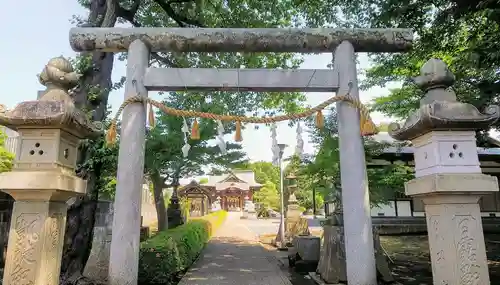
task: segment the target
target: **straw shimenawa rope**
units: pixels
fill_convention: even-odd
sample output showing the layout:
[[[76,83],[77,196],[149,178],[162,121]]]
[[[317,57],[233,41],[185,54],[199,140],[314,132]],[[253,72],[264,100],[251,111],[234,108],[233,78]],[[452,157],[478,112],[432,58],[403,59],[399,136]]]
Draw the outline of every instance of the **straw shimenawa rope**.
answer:
[[[272,123],[294,119],[301,119],[316,114],[316,126],[321,129],[324,124],[324,120],[322,112],[326,107],[336,102],[343,101],[349,103],[360,111],[360,127],[361,135],[366,136],[377,134],[378,130],[369,115],[369,111],[359,100],[348,95],[341,95],[335,96],[312,108],[300,113],[270,117],[250,117],[244,116],[222,115],[210,113],[177,109],[171,108],[155,100],[143,96],[137,95],[128,98],[122,103],[111,123],[106,138],[108,145],[113,145],[116,140],[116,125],[119,117],[126,106],[132,103],[146,103],[150,104],[150,112],[152,112],[152,106],[155,106],[167,114],[175,116],[201,118],[225,121],[235,121],[237,127],[235,141],[241,141],[241,123],[250,123],[263,124]],[[192,139],[199,139],[197,128],[192,135]],[[149,119],[150,126],[154,126],[153,117],[150,113]]]

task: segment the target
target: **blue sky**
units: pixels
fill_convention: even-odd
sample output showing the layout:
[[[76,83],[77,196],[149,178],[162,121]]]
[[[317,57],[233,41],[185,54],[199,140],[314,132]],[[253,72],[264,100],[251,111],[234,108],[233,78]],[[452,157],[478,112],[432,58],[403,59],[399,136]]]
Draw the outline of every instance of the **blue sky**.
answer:
[[[36,76],[42,69],[50,58],[57,56],[74,57],[75,53],[71,50],[68,40],[69,29],[73,26],[71,22],[72,15],[86,15],[86,11],[74,0],[49,0],[47,1],[6,1],[0,12],[0,33],[3,39],[0,49],[0,64],[2,92],[0,96],[0,103],[10,108],[14,107],[18,102],[35,99],[38,89],[42,91],[43,87],[38,81]],[[250,159],[254,161],[261,160],[270,161],[272,156],[270,148],[271,142],[269,129],[265,127],[255,131],[253,127],[249,126],[243,131],[243,140],[242,144]],[[286,156],[293,153],[295,146],[295,128],[288,127],[286,123],[278,124],[278,141],[291,146],[285,151]],[[301,68],[321,69],[325,68],[332,58],[330,54],[308,55]],[[367,102],[374,98],[388,93],[388,89],[375,88],[360,93],[361,101]],[[307,93],[308,104],[315,105],[325,100],[333,94],[326,93]],[[110,94],[109,101],[115,111],[123,100],[123,90],[118,90]],[[113,79],[117,80],[125,74],[125,63],[116,61],[113,73]],[[309,153],[314,153],[314,148],[308,141],[306,133],[304,133],[305,151]],[[375,123],[391,120],[380,114],[372,114]],[[365,55],[361,55],[359,70],[366,68],[369,64]],[[149,94],[156,99],[160,98],[158,94]],[[227,140],[232,140],[233,135],[227,135]],[[21,14],[14,11],[22,11]]]

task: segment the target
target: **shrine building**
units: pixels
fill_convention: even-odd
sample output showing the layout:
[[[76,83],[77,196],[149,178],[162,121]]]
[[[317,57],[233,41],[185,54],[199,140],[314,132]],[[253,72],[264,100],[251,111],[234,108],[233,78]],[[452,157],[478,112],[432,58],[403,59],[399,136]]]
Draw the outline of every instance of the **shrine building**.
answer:
[[[390,200],[388,204],[372,208],[371,211],[372,216],[385,217],[424,217],[424,205],[420,198],[414,197],[409,197],[403,194],[399,194]],[[482,173],[500,178],[500,141],[488,136],[485,147],[477,147],[477,151],[481,167]],[[367,167],[382,167],[389,164],[402,164],[414,167],[413,147],[410,145],[402,147],[389,147],[383,151],[380,155],[367,162]],[[500,217],[500,192],[483,195],[479,202],[482,217]],[[387,132],[381,132],[373,137],[375,141],[382,143],[395,143],[396,141],[389,136]]]
[[[211,210],[212,205],[215,201],[219,201],[222,209],[229,211],[241,211],[246,200],[252,200],[254,193],[262,188],[262,185],[255,181],[255,173],[251,170],[231,170],[227,174],[216,176],[208,176],[208,183],[200,184],[193,180],[188,184],[181,187],[178,192],[179,197],[184,197],[188,198],[191,204],[191,215],[203,215],[207,213]]]

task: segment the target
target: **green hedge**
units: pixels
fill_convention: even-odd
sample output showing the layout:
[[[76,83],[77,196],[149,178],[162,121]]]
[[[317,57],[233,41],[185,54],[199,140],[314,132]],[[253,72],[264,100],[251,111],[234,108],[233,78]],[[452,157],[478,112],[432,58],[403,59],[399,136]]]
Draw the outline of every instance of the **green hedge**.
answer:
[[[159,233],[152,238],[141,243],[139,266],[139,285],[166,284],[175,284],[179,281],[179,277],[190,267],[202,250],[214,231],[223,223],[227,215],[226,211],[218,211],[199,218],[193,218],[187,223],[178,227]]]

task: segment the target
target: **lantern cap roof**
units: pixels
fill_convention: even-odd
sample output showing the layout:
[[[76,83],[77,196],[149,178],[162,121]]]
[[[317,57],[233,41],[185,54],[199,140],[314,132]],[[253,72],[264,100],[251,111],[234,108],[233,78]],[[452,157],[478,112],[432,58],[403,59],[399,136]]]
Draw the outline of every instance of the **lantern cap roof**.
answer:
[[[7,110],[4,105],[0,106],[0,124],[14,130],[21,129],[50,128],[59,128],[80,138],[85,138],[94,136],[100,133],[103,129],[102,123],[98,122],[91,122],[87,115],[76,107],[69,93],[71,89],[77,86],[80,75],[74,71],[70,61],[61,56],[50,59],[38,77],[40,83],[46,86],[46,90],[44,90],[38,100],[21,102],[13,110]]]
[[[440,59],[432,58],[423,65],[420,70],[420,75],[412,80],[425,94],[421,100],[419,109],[411,113],[403,125],[396,123],[389,124],[389,133],[395,140],[411,140],[432,131],[446,130],[449,131],[462,131],[484,129],[499,119],[500,115],[500,106],[494,105],[488,106],[482,114],[473,104],[459,102],[455,93],[451,87],[455,81],[455,77],[446,64]]]

